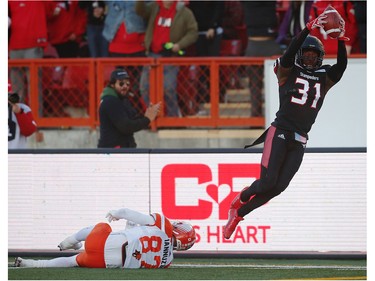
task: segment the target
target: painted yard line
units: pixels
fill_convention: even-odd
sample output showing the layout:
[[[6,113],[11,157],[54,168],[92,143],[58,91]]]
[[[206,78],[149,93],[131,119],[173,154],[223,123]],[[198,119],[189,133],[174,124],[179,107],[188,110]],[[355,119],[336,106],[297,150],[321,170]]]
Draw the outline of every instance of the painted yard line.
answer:
[[[343,266],[339,265],[337,266],[333,265],[329,266],[322,265],[324,266],[301,265],[250,265],[252,264],[247,265],[243,264],[244,265],[236,264],[172,264],[171,268],[172,267],[187,268],[201,268],[205,267],[218,268],[241,268],[264,269],[323,269],[346,270],[366,270],[366,266]],[[23,269],[26,267],[14,267],[14,263],[8,263],[8,269]]]
[[[221,268],[219,267],[227,268],[231,267],[244,268],[267,269],[326,269],[347,270],[366,270],[367,266],[355,266],[333,265],[321,265],[323,266],[315,265],[260,265],[256,265],[248,264],[250,265],[242,264],[172,264],[172,267],[181,267],[192,268],[190,267],[197,268],[204,267]]]
[[[307,280],[367,280],[367,276],[357,276],[351,277],[353,276],[348,277],[344,277],[340,276],[342,277],[337,277],[319,278],[311,278],[305,279],[307,278],[297,279],[288,279],[272,280],[275,281],[295,281],[300,280],[298,281]]]

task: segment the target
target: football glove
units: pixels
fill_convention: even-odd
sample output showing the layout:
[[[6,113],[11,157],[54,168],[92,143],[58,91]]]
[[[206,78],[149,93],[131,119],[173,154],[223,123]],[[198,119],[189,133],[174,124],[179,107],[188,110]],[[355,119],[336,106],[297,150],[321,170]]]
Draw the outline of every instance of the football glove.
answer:
[[[341,32],[339,36],[337,38],[338,40],[343,41],[350,41],[350,39],[349,38],[344,36],[345,34],[345,22],[341,17],[340,19],[340,26]]]
[[[116,221],[120,219],[118,215],[118,211],[116,210],[112,210],[108,212],[106,216],[106,218],[107,218],[109,222]]]
[[[310,31],[314,29],[319,27],[320,28],[324,28],[323,25],[324,24],[328,22],[323,19],[327,18],[327,16],[323,13],[324,14],[320,14],[318,17],[311,21],[306,24],[306,26],[308,29]]]

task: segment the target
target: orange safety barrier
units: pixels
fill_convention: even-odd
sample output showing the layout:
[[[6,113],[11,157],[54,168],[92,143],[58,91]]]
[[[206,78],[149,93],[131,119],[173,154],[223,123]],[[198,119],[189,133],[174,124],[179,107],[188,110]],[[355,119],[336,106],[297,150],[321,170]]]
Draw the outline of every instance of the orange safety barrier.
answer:
[[[163,101],[164,110],[156,121],[152,123],[152,129],[172,127],[195,127],[216,128],[231,127],[260,128],[265,126],[263,89],[257,89],[258,95],[251,94],[248,80],[256,78],[263,80],[263,66],[265,58],[253,58],[238,56],[232,57],[211,57],[157,58],[101,58],[95,59],[89,58],[59,59],[55,58],[8,60],[9,77],[12,82],[13,89],[19,92],[23,101],[29,104],[39,127],[90,127],[94,129],[99,125],[98,110],[101,92],[109,80],[110,73],[117,67],[125,67],[131,76],[132,90],[131,99],[140,112],[145,111],[147,98],[153,103]],[[365,58],[365,54],[350,57]],[[180,114],[171,114],[172,110]],[[149,76],[144,76],[147,69]],[[257,112],[252,112],[256,106]]]

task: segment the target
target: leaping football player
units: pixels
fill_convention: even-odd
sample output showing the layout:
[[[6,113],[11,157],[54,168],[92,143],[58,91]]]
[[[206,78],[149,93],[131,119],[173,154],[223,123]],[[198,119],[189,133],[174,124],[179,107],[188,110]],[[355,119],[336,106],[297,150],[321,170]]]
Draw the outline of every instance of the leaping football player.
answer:
[[[267,130],[250,146],[264,142],[263,152],[261,162],[261,171],[260,178],[242,190],[233,200],[230,206],[227,223],[223,229],[223,235],[226,239],[230,238],[239,222],[243,220],[246,215],[258,208],[285,190],[301,165],[310,129],[314,123],[328,91],[341,79],[347,66],[347,55],[344,41],[350,40],[345,36],[345,23],[338,13],[341,33],[337,38],[338,44],[337,63],[333,65],[321,65],[325,54],[323,45],[319,39],[309,35],[311,30],[322,27],[326,22],[327,16],[323,13],[307,24],[305,28],[294,38],[284,54],[275,62],[274,71],[278,80],[280,106],[275,119]]]

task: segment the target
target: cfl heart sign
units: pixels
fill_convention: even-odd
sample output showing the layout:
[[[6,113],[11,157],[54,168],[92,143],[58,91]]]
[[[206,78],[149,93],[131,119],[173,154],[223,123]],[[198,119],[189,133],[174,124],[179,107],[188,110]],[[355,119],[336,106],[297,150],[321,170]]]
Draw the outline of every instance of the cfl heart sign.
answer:
[[[163,154],[151,159],[150,174],[150,198],[152,210],[161,212],[167,217],[173,220],[183,220],[188,221],[194,225],[197,235],[197,240],[194,250],[249,251],[282,251],[286,250],[299,251],[325,251],[334,249],[339,250],[341,246],[338,240],[333,241],[326,235],[327,231],[332,234],[336,232],[341,228],[337,210],[345,209],[344,199],[337,200],[337,194],[345,195],[339,192],[330,193],[337,189],[342,191],[342,185],[348,184],[341,175],[346,171],[345,175],[352,174],[354,179],[361,176],[352,170],[352,162],[346,162],[341,154],[343,162],[338,161],[337,154],[306,154],[304,162],[288,188],[281,194],[264,205],[248,214],[240,223],[229,240],[225,239],[222,234],[222,230],[227,221],[229,208],[233,199],[243,188],[252,184],[260,175],[261,154],[249,154],[226,155],[226,157],[213,157],[209,154],[184,155]],[[344,243],[345,247],[355,245]],[[353,159],[358,156],[350,155]]]
[[[249,185],[260,176],[260,165],[257,163],[245,164],[247,163],[233,164],[219,163],[217,169],[217,178],[213,178],[213,172],[209,166],[205,164],[170,164],[163,167],[161,174],[161,199],[162,211],[167,218],[178,220],[189,220],[208,221],[212,218],[218,218],[223,223],[227,220],[229,207],[233,199],[239,193],[233,190],[234,179],[245,179]],[[217,243],[232,243],[238,241],[245,243],[267,243],[266,235],[271,226],[244,226],[246,227],[239,226],[235,232],[232,240],[225,240],[222,235],[222,225],[210,224],[203,226],[199,225],[195,226],[198,236],[197,244],[202,240],[206,243],[213,241]],[[178,192],[179,187],[183,186],[183,179],[197,179],[197,184],[188,186],[185,193]],[[196,198],[195,203],[189,203],[190,199],[188,194],[197,194],[196,189],[202,189],[206,196]],[[214,205],[218,206],[218,213],[213,215]],[[179,186],[175,183],[179,182]]]
[[[106,221],[105,214],[112,209],[126,207],[145,213],[162,213],[172,220],[181,220],[190,222],[196,230],[198,240],[190,251],[218,252],[233,251],[255,252],[294,251],[345,252],[366,251],[366,197],[366,152],[339,151],[306,152],[300,168],[287,189],[281,194],[247,215],[240,223],[229,240],[223,238],[222,229],[226,222],[231,201],[244,187],[252,184],[260,176],[261,152],[222,152],[172,153],[158,152],[112,153],[61,153],[35,152],[28,154],[8,153],[8,249],[13,250],[56,250],[57,243],[83,227]],[[111,223],[112,230],[121,230],[127,224],[124,220]]]
[[[217,179],[213,179],[213,173],[210,167],[205,164],[170,164],[163,167],[161,174],[161,188],[162,210],[165,216],[172,219],[204,220],[210,218],[212,214],[214,204],[218,204],[218,218],[225,221],[228,217],[228,210],[231,202],[238,193],[233,190],[233,182],[235,178],[241,178],[249,180],[247,185],[259,177],[260,173],[260,164],[218,164],[217,170],[218,172]],[[197,184],[187,188],[188,193],[196,194],[196,189],[204,189],[210,200],[197,197],[196,204],[190,204],[187,199],[186,203],[177,204],[178,201],[183,202],[184,198],[188,198],[187,194],[179,194],[177,185],[178,179],[197,179]],[[180,182],[180,185],[184,184]]]

